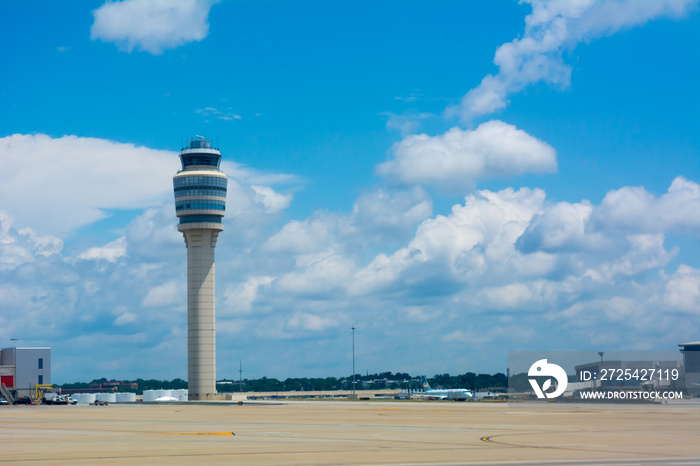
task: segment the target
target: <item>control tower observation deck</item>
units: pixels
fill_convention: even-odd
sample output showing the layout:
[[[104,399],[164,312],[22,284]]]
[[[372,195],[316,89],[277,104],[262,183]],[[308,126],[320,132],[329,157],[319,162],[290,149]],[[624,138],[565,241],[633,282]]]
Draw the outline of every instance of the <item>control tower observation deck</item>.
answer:
[[[189,147],[182,149],[180,153],[182,168],[173,178],[176,214],[179,219],[178,231],[182,231],[187,249],[188,325],[188,388],[190,400],[200,400],[213,399],[216,395],[215,314],[215,248],[219,232],[223,230],[222,218],[225,212],[227,177],[220,169],[221,155],[218,149],[212,147],[207,139],[198,137],[190,141]]]

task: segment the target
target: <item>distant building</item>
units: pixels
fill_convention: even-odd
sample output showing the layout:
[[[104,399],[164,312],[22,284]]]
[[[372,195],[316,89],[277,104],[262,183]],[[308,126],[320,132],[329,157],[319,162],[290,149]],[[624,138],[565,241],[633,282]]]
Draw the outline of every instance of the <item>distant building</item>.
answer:
[[[138,390],[138,383],[134,382],[114,381],[106,381],[108,382],[94,383],[90,383],[90,389],[102,391],[113,391],[115,392],[121,389],[132,390]]]
[[[700,396],[700,341],[699,341],[682,344],[679,344],[680,350],[683,354],[685,366],[685,386],[687,393],[693,396]]]
[[[15,347],[0,349],[0,395],[11,401],[23,396],[33,396],[37,384],[51,384],[51,348],[19,348]]]

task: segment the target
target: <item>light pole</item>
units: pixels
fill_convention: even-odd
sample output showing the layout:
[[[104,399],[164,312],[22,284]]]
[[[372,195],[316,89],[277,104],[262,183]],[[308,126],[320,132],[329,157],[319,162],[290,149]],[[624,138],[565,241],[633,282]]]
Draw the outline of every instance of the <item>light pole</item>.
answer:
[[[355,328],[353,324],[352,329],[352,334],[353,354],[353,375],[352,398],[355,399],[355,347],[355,339],[354,337],[355,333]]]

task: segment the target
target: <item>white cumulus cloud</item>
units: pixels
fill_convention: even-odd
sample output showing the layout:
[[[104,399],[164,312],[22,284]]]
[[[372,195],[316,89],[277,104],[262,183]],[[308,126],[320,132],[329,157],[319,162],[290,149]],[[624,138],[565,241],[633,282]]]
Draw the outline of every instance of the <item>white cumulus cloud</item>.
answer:
[[[40,256],[47,257],[56,254],[60,254],[63,247],[63,241],[57,237],[37,235],[32,229],[27,227],[23,228],[18,231],[12,227],[14,220],[6,211],[0,209],[0,270],[11,270],[22,264],[33,262],[36,256]]]
[[[642,187],[633,187],[629,186],[608,192],[602,202],[592,213],[592,225],[597,229],[612,229],[622,231],[658,232],[667,231],[685,231],[700,232],[700,184],[680,176],[674,179],[667,192],[658,199]]]
[[[181,303],[186,294],[184,288],[184,284],[180,285],[173,281],[168,282],[152,288],[144,298],[141,304],[145,307],[163,307],[170,306],[176,303]]]
[[[322,317],[317,315],[306,313],[296,313],[290,317],[287,323],[288,327],[295,330],[305,330],[317,332],[323,331],[329,328],[335,327],[339,325],[337,320],[327,317]]]
[[[231,310],[233,314],[246,314],[251,312],[253,304],[257,298],[259,288],[271,283],[274,278],[267,276],[251,276],[244,283],[234,286],[227,286],[225,293],[225,299],[226,309]]]
[[[294,295],[332,298],[337,293],[345,289],[355,267],[353,261],[343,255],[330,252],[331,253],[314,257],[304,256],[305,262],[300,261],[296,269],[290,273],[284,275],[276,280],[276,289],[282,290],[285,294]]]
[[[700,317],[700,270],[691,267],[686,265],[681,265],[678,269],[669,279],[666,285],[664,295],[664,302],[670,309],[688,312]]]
[[[338,226],[338,217],[333,215],[321,213],[317,213],[303,221],[293,220],[284,225],[281,230],[270,237],[264,244],[264,249],[271,251],[286,252],[296,254],[305,254],[314,253],[328,248],[331,244],[335,242],[336,233]]]
[[[525,188],[515,191],[509,188],[495,193],[485,190],[466,197],[464,206],[455,205],[448,216],[439,215],[422,222],[413,238],[406,247],[401,248],[391,255],[381,254],[357,272],[350,286],[353,292],[362,294],[394,286],[396,282],[417,284],[430,281],[437,273],[438,281],[444,283],[477,280],[481,281],[488,277],[501,277],[506,280],[517,275],[528,275],[522,256],[514,249],[517,238],[524,232],[533,216],[541,210],[545,197],[544,191]],[[529,260],[526,267],[541,272],[534,260]]]
[[[255,193],[255,202],[263,206],[267,213],[275,213],[285,209],[290,205],[293,198],[292,194],[281,194],[277,192],[269,186],[250,186]]]
[[[447,114],[458,114],[466,123],[478,116],[487,114],[506,107],[508,103],[508,96],[521,90],[528,85],[541,81],[560,86],[569,86],[571,67],[563,61],[563,53],[581,42],[586,42],[663,17],[678,18],[685,16],[697,3],[693,0],[666,0],[650,1],[628,0],[526,0],[532,7],[532,13],[525,18],[525,31],[523,36],[500,46],[495,53],[494,63],[498,68],[498,74],[485,76],[479,85],[466,94],[458,107],[449,109]]]
[[[394,146],[394,158],[378,166],[378,174],[410,184],[424,184],[452,188],[472,188],[478,179],[521,175],[527,173],[551,173],[557,170],[556,152],[550,145],[511,125],[495,119],[480,125],[474,130],[464,130],[455,127],[442,135],[432,137],[425,134],[408,136]]]
[[[141,221],[132,228],[133,238],[128,238],[129,246],[135,244],[131,239],[143,237],[147,231],[169,241],[177,234],[171,225],[176,221],[172,204],[172,177],[181,167],[176,152],[159,150],[101,139],[72,136],[55,138],[42,134],[30,135],[15,134],[0,139],[0,197],[3,209],[13,218],[18,229],[29,227],[39,235],[62,236],[78,228],[108,217],[111,210],[148,208],[161,205],[161,211],[146,210]],[[221,166],[229,178],[226,221],[236,217],[259,219],[262,214],[275,214],[288,207],[293,199],[292,194],[278,192],[271,186],[300,182],[295,176],[258,172],[231,161],[224,161]]]
[[[145,51],[155,55],[160,54],[165,50],[174,48],[187,43],[204,39],[208,34],[209,28],[208,17],[210,9],[215,0],[126,0],[115,2],[110,1],[93,11],[94,22],[91,28],[91,40],[99,39],[106,42],[113,42],[123,51],[130,52],[135,49]]]
[[[135,322],[138,320],[138,316],[136,314],[129,312],[125,312],[121,314],[114,320],[114,325],[119,326],[127,325]]]
[[[55,138],[43,134],[29,135],[14,134],[0,139],[0,197],[3,201],[3,208],[15,218],[17,225],[28,226],[41,234],[60,235],[106,217],[108,209],[131,209],[147,207],[172,195],[171,176],[159,176],[163,173],[175,174],[179,167],[177,154],[169,152],[93,138],[70,136]]]
[[[550,206],[535,217],[518,241],[519,249],[525,252],[543,251],[552,252],[559,252],[587,250],[600,250],[608,246],[605,238],[600,235],[586,234],[586,227],[594,208],[589,201],[583,201],[579,203],[561,202]]]
[[[432,215],[433,206],[432,201],[423,189],[417,186],[406,190],[385,188],[379,189],[361,196],[354,202],[352,216],[353,225],[367,234],[386,234],[391,237],[402,236],[403,232],[411,231],[419,223]]]
[[[109,243],[102,247],[93,247],[82,253],[78,257],[79,259],[90,260],[105,260],[112,263],[126,254],[126,237],[121,237]]]

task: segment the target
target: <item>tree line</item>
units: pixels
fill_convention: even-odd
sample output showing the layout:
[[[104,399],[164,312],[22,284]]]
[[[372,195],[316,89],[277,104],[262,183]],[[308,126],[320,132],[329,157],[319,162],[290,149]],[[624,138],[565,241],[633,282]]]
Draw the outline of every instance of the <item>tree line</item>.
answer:
[[[263,377],[259,379],[242,379],[242,385],[235,379],[225,379],[217,381],[217,392],[263,392],[352,390],[353,378],[351,374],[349,377],[303,378],[288,378],[284,380],[273,378]],[[492,389],[505,389],[507,385],[506,375],[501,373],[493,374],[476,374],[472,372],[453,376],[447,373],[437,374],[426,379],[431,388],[465,388],[477,391]],[[355,374],[355,384],[357,390],[402,389],[419,390],[423,389],[423,376],[412,376],[407,373],[398,373],[384,372],[375,374]],[[167,389],[187,389],[187,381],[177,378],[170,381],[164,380],[138,378],[134,380],[124,380],[123,383],[138,383],[137,394],[142,394],[144,390]],[[102,378],[87,382],[81,382],[69,383],[56,386],[63,389],[90,389],[92,385],[115,381]],[[134,391],[130,388],[117,386],[117,391]]]

